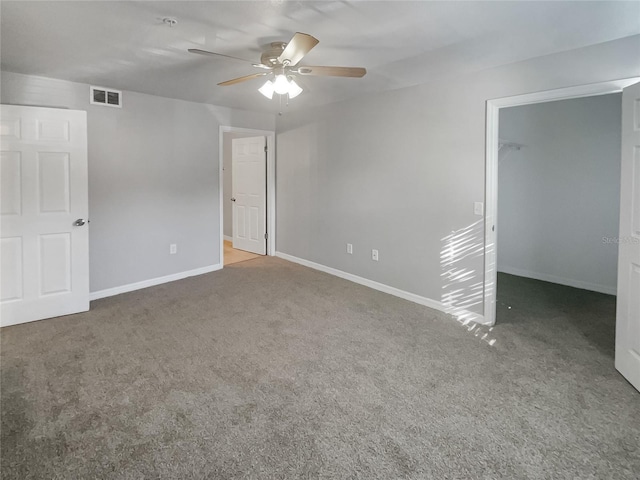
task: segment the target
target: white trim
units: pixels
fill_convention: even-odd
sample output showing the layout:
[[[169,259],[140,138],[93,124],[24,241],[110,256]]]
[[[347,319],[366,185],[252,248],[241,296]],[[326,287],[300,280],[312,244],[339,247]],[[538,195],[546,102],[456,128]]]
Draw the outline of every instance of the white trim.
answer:
[[[491,101],[487,101],[486,136],[485,191],[485,227],[484,266],[484,304],[483,309],[484,317],[489,325],[495,325],[496,311],[497,274],[496,268],[497,260],[496,242],[497,238],[497,220],[496,215],[497,211],[498,179],[497,163],[499,148],[499,107],[495,106]]]
[[[580,85],[558,89],[550,90],[488,100],[493,105],[499,108],[526,105],[538,103],[543,103],[558,100],[562,100],[618,93],[628,86],[632,85],[640,80],[640,77],[631,77],[633,78],[620,79],[590,84]]]
[[[193,276],[200,275],[216,271],[222,269],[221,263],[191,270],[146,280],[116,287],[93,292],[89,293],[89,300],[91,301],[120,294],[129,292],[174,281]]]
[[[496,316],[496,287],[497,273],[496,269],[498,220],[497,215],[498,193],[498,158],[499,112],[501,108],[568,99],[602,95],[621,92],[623,88],[640,81],[640,77],[635,77],[592,84],[582,85],[515,96],[488,100],[486,104],[485,197],[486,212],[485,219],[484,287],[484,316],[487,325],[494,325]]]
[[[617,288],[614,286],[610,286],[575,280],[548,274],[539,273],[511,267],[500,267],[498,271],[502,273],[549,282],[557,284],[596,292],[611,295],[617,295]]]
[[[262,130],[228,126],[219,126],[219,191],[220,245],[220,263],[223,264],[224,253],[223,252],[224,227],[223,223],[224,219],[223,204],[223,151],[224,133],[229,132],[262,135],[266,136],[267,148],[267,196],[266,200],[267,206],[267,215],[266,224],[268,235],[267,247],[266,251],[268,256],[275,256],[276,234],[276,182],[275,151],[275,131]]]
[[[227,241],[233,242],[233,238],[232,236],[224,235],[223,234],[223,238],[226,242]]]
[[[452,315],[460,322],[466,324],[471,321],[481,324],[485,324],[484,318],[479,314],[466,310],[448,307],[439,301],[404,291],[394,287],[371,280],[327,266],[304,259],[280,252],[276,252],[275,256],[288,261],[330,274],[335,276],[409,301]]]

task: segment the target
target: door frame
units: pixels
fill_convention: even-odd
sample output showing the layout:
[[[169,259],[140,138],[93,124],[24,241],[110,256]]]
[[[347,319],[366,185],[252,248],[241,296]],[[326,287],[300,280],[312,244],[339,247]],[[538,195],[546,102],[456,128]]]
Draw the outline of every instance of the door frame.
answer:
[[[632,77],[545,91],[488,100],[486,104],[485,186],[485,228],[484,251],[484,308],[483,317],[480,323],[491,326],[495,324],[496,316],[497,270],[498,186],[499,118],[500,109],[508,107],[520,106],[569,99],[603,95],[621,92],[624,88],[640,81],[640,77]]]
[[[276,232],[275,228],[276,222],[276,213],[275,209],[276,201],[276,182],[275,159],[275,131],[263,130],[221,125],[219,128],[219,210],[220,248],[219,255],[221,268],[224,268],[224,219],[223,196],[223,154],[224,133],[239,133],[266,137],[267,152],[266,159],[266,228],[268,235],[266,249],[266,256],[274,256],[276,251]]]

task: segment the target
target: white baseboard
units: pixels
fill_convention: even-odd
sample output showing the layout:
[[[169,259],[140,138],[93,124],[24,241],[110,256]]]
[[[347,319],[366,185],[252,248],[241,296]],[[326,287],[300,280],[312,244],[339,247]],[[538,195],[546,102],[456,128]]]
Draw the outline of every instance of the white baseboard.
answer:
[[[280,252],[276,252],[275,256],[292,262],[339,277],[400,298],[452,315],[459,321],[465,324],[469,322],[473,322],[481,324],[486,324],[484,316],[467,310],[446,306],[442,302],[401,290],[397,288],[368,279],[333,268],[304,259]]]
[[[222,264],[216,264],[208,266],[164,276],[138,282],[111,288],[93,292],[90,292],[89,297],[90,301],[108,297],[141,289],[166,283],[182,279],[189,277],[208,273],[222,269]]]
[[[601,293],[612,295],[617,295],[617,288],[610,286],[597,284],[570,279],[565,278],[552,275],[539,273],[511,267],[500,267],[497,272],[543,281]]]
[[[227,241],[233,242],[233,237],[231,236],[223,235],[223,239]]]

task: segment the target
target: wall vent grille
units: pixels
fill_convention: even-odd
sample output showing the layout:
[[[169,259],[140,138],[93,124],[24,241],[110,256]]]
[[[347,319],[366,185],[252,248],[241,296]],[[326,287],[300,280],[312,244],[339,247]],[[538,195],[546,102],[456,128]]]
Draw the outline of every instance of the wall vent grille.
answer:
[[[90,86],[90,103],[95,105],[99,105],[113,107],[122,108],[122,93],[121,91],[94,86]]]

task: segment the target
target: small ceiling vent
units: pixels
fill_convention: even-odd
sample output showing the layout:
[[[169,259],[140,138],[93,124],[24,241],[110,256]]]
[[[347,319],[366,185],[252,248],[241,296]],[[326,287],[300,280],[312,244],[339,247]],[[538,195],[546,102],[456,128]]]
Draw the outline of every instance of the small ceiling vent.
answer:
[[[122,92],[117,90],[107,89],[102,87],[90,86],[90,104],[122,108]]]

